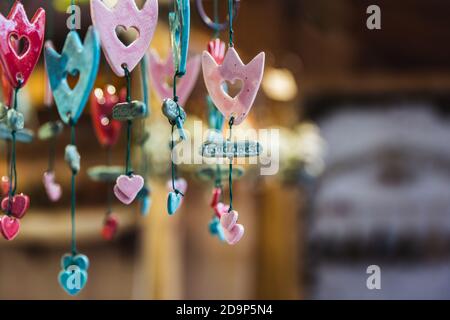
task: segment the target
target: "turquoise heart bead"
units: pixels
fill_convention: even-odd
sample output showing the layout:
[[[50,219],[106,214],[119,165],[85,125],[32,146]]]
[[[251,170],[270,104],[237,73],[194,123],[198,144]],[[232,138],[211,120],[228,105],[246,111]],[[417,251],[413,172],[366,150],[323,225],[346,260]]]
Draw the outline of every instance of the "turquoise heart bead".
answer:
[[[81,158],[79,154],[75,145],[67,145],[65,149],[65,160],[73,172],[78,173],[80,170],[81,165],[80,160]]]
[[[168,196],[167,207],[167,208],[169,215],[173,215],[178,209],[180,207],[182,199],[182,195],[178,193],[174,192],[170,192]]]
[[[46,68],[54,98],[60,116],[63,122],[67,124],[71,121],[76,124],[85,107],[95,82],[99,66],[100,58],[100,42],[99,37],[92,25],[88,30],[83,44],[77,32],[71,30],[67,36],[61,55],[49,46],[46,46],[45,51]],[[79,74],[79,79],[74,89],[70,89],[67,79],[68,74]]]
[[[65,290],[68,294],[73,296],[78,294],[85,286],[87,282],[88,278],[88,273],[76,265],[69,265],[68,267],[60,272],[58,278],[60,286]]]
[[[81,269],[86,271],[89,267],[89,260],[87,256],[82,254],[76,254],[75,256],[71,254],[67,253],[62,256],[61,261],[61,268],[65,270],[66,269],[71,265],[75,265],[79,267]]]
[[[211,235],[216,236],[222,241],[225,241],[225,236],[223,230],[223,229],[220,223],[220,219],[218,217],[214,217],[211,221],[209,225],[209,230],[211,234]]]

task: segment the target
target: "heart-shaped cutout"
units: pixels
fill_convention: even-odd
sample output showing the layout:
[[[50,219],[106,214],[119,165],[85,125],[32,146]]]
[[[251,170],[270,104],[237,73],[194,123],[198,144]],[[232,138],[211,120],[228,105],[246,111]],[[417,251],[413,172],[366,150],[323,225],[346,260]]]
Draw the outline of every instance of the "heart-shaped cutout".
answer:
[[[8,212],[13,216],[19,219],[23,218],[23,217],[26,213],[28,209],[30,204],[30,200],[28,196],[23,194],[12,196],[11,201],[9,197],[5,197],[2,201],[1,203],[1,207],[3,211],[8,213]]]
[[[19,220],[13,217],[11,217],[5,215],[5,216],[1,217],[0,224],[0,231],[6,240],[12,240],[18,235],[20,228],[20,224]]]
[[[240,241],[244,234],[245,229],[244,229],[243,225],[239,224],[235,224],[231,230],[224,230],[224,233],[225,239],[229,245],[234,245]]]
[[[158,18],[158,0],[147,0],[141,10],[136,6],[135,0],[119,0],[113,8],[109,8],[102,0],[91,0],[91,14],[94,26],[99,33],[101,38],[102,48],[108,62],[115,74],[121,77],[125,76],[125,72],[122,66],[126,65],[128,70],[132,71],[142,59],[151,42],[156,26]],[[124,45],[119,39],[116,32],[117,26],[121,26],[127,29],[134,28],[138,31],[139,36],[133,43],[128,46]]]
[[[76,87],[79,81],[80,77],[80,72],[76,69],[72,70],[74,71],[68,72],[66,74],[66,80],[68,85],[71,90],[74,90]]]
[[[133,27],[126,28],[126,27],[120,25],[116,27],[116,34],[118,38],[122,43],[125,47],[127,47],[131,46],[134,42],[138,40],[139,36],[139,31],[137,28]]]
[[[128,205],[133,202],[137,195],[144,185],[144,179],[139,175],[133,175],[130,177],[126,175],[122,175],[117,178],[116,183],[114,187],[114,193],[119,200],[123,203]]]
[[[236,224],[238,220],[238,212],[234,210],[231,210],[233,211],[222,213],[220,220],[222,227],[226,230],[230,231]]]
[[[224,81],[222,84],[222,89],[224,93],[224,94],[228,95],[231,99],[235,99],[241,92],[243,87],[243,81],[239,79],[237,79],[233,81]]]
[[[172,215],[177,211],[181,204],[183,197],[181,194],[174,192],[170,192],[168,196],[167,204],[167,208],[169,215]]]
[[[3,65],[5,73],[10,83],[13,87],[24,86],[27,82],[38,61],[43,46],[45,34],[45,12],[42,8],[38,8],[30,23],[22,3],[16,0],[7,18],[0,14],[0,42],[5,45],[0,46],[0,59]]]
[[[28,51],[30,47],[30,44],[28,39],[25,35],[20,37],[16,34],[14,33],[10,35],[10,39],[9,44],[11,48],[15,53],[17,58],[21,59]]]
[[[65,290],[68,294],[73,296],[78,294],[85,286],[87,282],[88,278],[87,272],[76,265],[70,265],[65,269],[60,272],[58,278],[60,286]]]

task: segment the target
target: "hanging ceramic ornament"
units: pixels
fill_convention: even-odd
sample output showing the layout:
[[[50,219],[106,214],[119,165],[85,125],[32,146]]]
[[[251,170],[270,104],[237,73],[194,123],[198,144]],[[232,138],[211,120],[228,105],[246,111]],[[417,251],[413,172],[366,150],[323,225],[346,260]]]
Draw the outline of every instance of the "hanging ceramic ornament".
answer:
[[[165,99],[173,97],[173,86],[168,84],[166,80],[174,74],[173,55],[171,51],[164,62],[155,50],[151,50],[149,54],[149,74],[150,74],[153,86],[159,97],[164,100]],[[201,58],[198,54],[187,60],[186,75],[177,82],[177,92],[179,99],[179,103],[184,106],[194,88],[198,78],[201,66]]]
[[[231,245],[236,244],[242,237],[244,233],[244,226],[237,224],[238,212],[233,209],[233,160],[238,157],[254,157],[259,155],[261,151],[260,143],[253,141],[232,141],[232,131],[233,125],[238,125],[244,121],[253,105],[263,77],[265,54],[260,52],[247,66],[243,63],[234,47],[233,40],[233,15],[236,11],[236,1],[228,0],[229,34],[229,47],[222,61],[222,54],[225,48],[219,39],[209,43],[208,51],[204,51],[202,57],[202,66],[205,83],[212,102],[228,121],[229,129],[229,139],[217,139],[203,143],[201,153],[203,157],[229,159],[229,183],[230,205],[224,210],[224,204],[216,203],[215,211],[222,227],[225,240]],[[239,81],[243,84],[240,91],[234,98],[230,96],[227,91],[226,82],[233,84]]]
[[[116,104],[125,101],[125,91],[121,90],[119,94],[113,85],[107,85],[104,89],[96,88],[91,97],[91,104],[90,106],[92,122],[96,136],[99,142],[107,150],[107,161],[106,166],[99,166],[91,168],[88,171],[92,179],[96,181],[100,181],[107,184],[107,209],[101,233],[104,240],[112,240],[117,232],[119,223],[118,218],[113,214],[112,205],[112,186],[114,182],[120,175],[124,168],[118,169],[112,166],[112,149],[117,142],[122,128],[122,122],[113,119],[113,109]],[[93,172],[97,174],[92,176]]]
[[[167,210],[169,215],[173,215],[181,205],[184,194],[177,186],[177,167],[174,161],[174,151],[175,145],[174,130],[176,126],[181,140],[185,140],[186,136],[183,127],[183,125],[186,120],[186,114],[179,102],[180,99],[177,90],[177,79],[181,78],[186,74],[187,68],[187,58],[189,46],[190,22],[190,4],[188,0],[174,0],[174,11],[169,13],[169,20],[171,36],[171,45],[173,60],[173,68],[174,72],[173,81],[173,99],[168,98],[163,101],[162,112],[167,118],[172,127],[171,141],[170,145],[171,153],[171,183],[172,191],[169,192],[167,202]]]
[[[63,131],[63,126],[62,121],[52,120],[54,116],[52,108],[53,104],[53,96],[51,90],[50,81],[46,72],[45,74],[45,79],[44,86],[45,84],[44,97],[44,104],[47,109],[49,116],[51,120],[43,124],[39,129],[38,133],[38,137],[40,140],[49,141],[48,163],[48,167],[43,176],[43,182],[45,190],[50,201],[55,202],[61,198],[62,194],[62,186],[56,182],[56,175],[54,170],[55,160],[55,153],[57,138]],[[53,43],[50,41],[46,41],[45,48],[49,48],[54,49]]]
[[[85,107],[97,75],[100,59],[100,40],[94,28],[89,27],[83,44],[76,30],[71,30],[67,36],[61,55],[50,47],[45,47],[46,68],[58,112],[62,121],[71,128],[71,141],[65,150],[65,159],[72,173],[71,182],[71,216],[72,232],[71,253],[65,254],[62,258],[61,266],[62,270],[59,275],[59,282],[62,288],[70,295],[76,295],[83,289],[87,281],[87,269],[89,265],[88,257],[79,253],[76,246],[76,229],[75,225],[76,217],[76,175],[80,172],[81,159],[76,146],[76,136],[75,127]],[[68,85],[67,75],[79,75],[78,81],[73,89]]]
[[[1,130],[0,136],[4,138],[10,137],[11,143],[9,177],[8,176],[9,184],[8,196],[1,201],[1,209],[5,214],[0,219],[0,231],[6,240],[13,240],[18,234],[20,227],[20,221],[26,213],[30,204],[30,200],[28,196],[24,194],[16,194],[17,188],[16,150],[16,141],[19,141],[19,132],[24,130],[24,115],[18,111],[18,93],[21,88],[25,86],[39,58],[43,45],[45,30],[45,12],[42,8],[38,9],[30,23],[21,1],[16,1],[13,6],[7,18],[0,14],[0,58],[4,73],[13,91],[13,105],[7,110],[3,107],[0,117],[2,121],[3,128]],[[19,45],[20,40],[25,44],[23,48]]]
[[[140,11],[134,0],[118,0],[114,8],[109,8],[101,0],[91,0],[91,13],[94,24],[99,31],[102,42],[103,52],[113,72],[120,77],[125,77],[127,82],[127,89],[126,102],[117,104],[113,110],[113,119],[127,122],[127,145],[125,173],[118,177],[113,190],[116,197],[124,204],[131,204],[144,186],[144,178],[134,173],[131,167],[131,137],[133,120],[145,118],[148,114],[148,107],[144,102],[131,100],[131,73],[144,56],[152,40],[158,17],[158,4],[156,0],[147,0]],[[138,37],[129,45],[124,44],[118,37],[118,29],[127,30],[131,28],[137,30]]]

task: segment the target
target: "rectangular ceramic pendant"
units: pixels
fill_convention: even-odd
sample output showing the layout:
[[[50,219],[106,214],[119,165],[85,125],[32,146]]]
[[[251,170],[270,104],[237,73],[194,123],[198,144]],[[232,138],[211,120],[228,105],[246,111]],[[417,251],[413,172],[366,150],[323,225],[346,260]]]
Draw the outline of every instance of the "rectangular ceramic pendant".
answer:
[[[251,141],[240,141],[236,142],[228,141],[224,141],[220,142],[206,142],[202,144],[201,153],[202,157],[215,158],[233,158],[254,157],[259,155],[262,150],[262,148],[259,142]]]

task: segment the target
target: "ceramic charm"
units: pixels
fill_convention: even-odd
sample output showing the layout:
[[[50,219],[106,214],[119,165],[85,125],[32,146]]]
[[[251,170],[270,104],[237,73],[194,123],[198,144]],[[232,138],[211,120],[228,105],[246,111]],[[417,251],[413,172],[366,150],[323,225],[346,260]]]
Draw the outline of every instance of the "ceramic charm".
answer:
[[[173,97],[173,87],[167,83],[166,79],[173,76],[174,72],[175,72],[173,62],[172,52],[170,52],[167,58],[163,62],[155,50],[151,50],[149,54],[149,72],[153,86],[158,95],[162,100]],[[178,80],[177,85],[177,90],[179,98],[179,102],[181,105],[185,105],[197,81],[201,66],[201,56],[197,55],[187,60],[186,73],[184,77]]]
[[[101,0],[91,0],[91,13],[94,25],[99,32],[101,38],[103,51],[108,62],[115,74],[121,77],[125,76],[123,65],[126,65],[129,71],[133,70],[143,57],[151,42],[158,18],[158,4],[157,0],[147,0],[141,10],[139,10],[134,0],[118,0],[117,4],[112,8],[107,7]],[[138,32],[138,38],[128,46],[121,42],[116,33],[119,26],[126,29],[133,28]]]
[[[18,234],[20,229],[20,223],[18,219],[5,215],[0,218],[0,231],[4,238],[9,241],[14,239]]]
[[[60,285],[68,294],[73,296],[78,294],[85,286],[88,279],[88,275],[87,270],[89,266],[89,262],[88,258],[84,255],[80,254],[70,255],[72,254],[65,254],[61,260],[61,267],[62,269],[58,276],[58,280]]]
[[[109,241],[113,239],[117,232],[118,226],[119,224],[118,219],[115,215],[111,214],[105,219],[105,221],[102,230],[102,236],[105,240]]]
[[[229,119],[233,116],[235,125],[239,125],[247,116],[253,104],[259,89],[263,76],[265,56],[263,52],[257,55],[248,65],[244,65],[235,49],[232,47],[228,49],[222,64],[219,65],[211,54],[206,51],[203,52],[202,63],[204,78],[207,89],[214,103],[224,116]],[[231,97],[225,91],[223,85],[227,81],[234,84],[237,80],[242,81],[242,86],[241,90],[235,97]]]
[[[89,27],[83,44],[80,39],[78,33],[74,31],[69,32],[61,54],[59,54],[49,46],[45,48],[46,67],[57,108],[62,121],[68,125],[71,120],[73,124],[76,124],[85,107],[96,78],[98,70],[100,58],[100,45],[99,38],[94,28]],[[80,76],[74,89],[70,88],[67,80],[68,74]]]
[[[29,208],[30,202],[30,200],[28,196],[23,194],[19,194],[19,195],[12,196],[12,198],[7,197],[3,198],[2,202],[1,203],[1,209],[6,213],[7,213],[16,218],[19,219],[23,218]]]
[[[116,144],[120,135],[122,124],[120,121],[113,119],[112,115],[114,106],[118,103],[125,101],[125,92],[121,91],[120,95],[116,94],[116,89],[112,86],[108,86],[104,89],[97,88],[92,95],[91,100],[91,116],[95,133],[100,144],[106,147],[110,147]]]
[[[244,228],[242,224],[237,224],[238,216],[237,211],[233,210],[231,212],[227,212],[221,215],[220,222],[222,227],[224,231],[225,240],[226,240],[228,244],[233,245],[240,241],[240,240],[244,234]]]
[[[55,182],[55,173],[52,171],[48,171],[44,173],[43,178],[43,183],[48,197],[52,202],[56,202],[57,201],[61,198],[62,194],[62,189],[61,185]]]
[[[132,203],[144,185],[144,180],[141,176],[137,175],[133,175],[129,176],[125,175],[122,175],[117,178],[116,183],[114,187],[114,193],[119,200],[123,203],[128,205]]]
[[[13,88],[24,86],[38,61],[43,45],[45,33],[45,22],[46,18],[45,11],[41,8],[38,9],[30,22],[24,9],[23,5],[20,1],[16,1],[11,10],[7,18],[0,14],[0,59],[2,63],[4,72]],[[23,50],[20,52],[19,40],[24,43]]]

